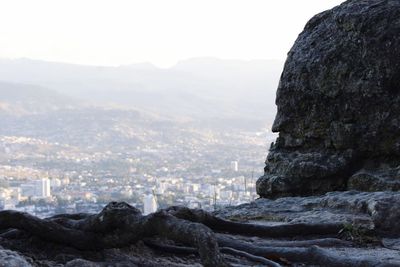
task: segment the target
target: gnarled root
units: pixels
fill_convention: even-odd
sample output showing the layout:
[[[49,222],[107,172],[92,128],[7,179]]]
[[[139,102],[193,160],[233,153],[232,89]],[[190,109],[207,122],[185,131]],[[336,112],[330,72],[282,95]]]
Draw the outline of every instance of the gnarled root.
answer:
[[[123,202],[113,202],[107,205],[99,214],[62,214],[43,219],[25,213],[13,211],[0,211],[0,230],[12,229],[0,235],[4,238],[16,238],[20,230],[50,242],[59,243],[82,250],[97,250],[122,247],[128,246],[140,240],[144,240],[146,244],[154,248],[173,253],[197,253],[205,266],[229,266],[221,253],[225,253],[245,258],[251,261],[258,262],[268,266],[280,266],[275,262],[284,259],[292,262],[314,264],[326,266],[361,266],[367,262],[355,259],[345,259],[314,245],[330,247],[351,246],[349,242],[332,238],[318,239],[302,241],[261,241],[255,244],[230,238],[223,234],[215,234],[212,230],[216,232],[274,238],[312,235],[335,236],[343,226],[342,224],[306,224],[302,223],[271,226],[233,222],[219,218],[203,210],[180,207],[173,207],[145,216],[137,209]],[[160,237],[172,240],[189,247],[158,245],[145,240],[153,237]],[[370,258],[366,264],[374,263]]]
[[[221,247],[228,247],[247,252],[257,256],[263,257],[275,260],[282,258],[292,262],[298,262],[314,265],[333,267],[346,267],[350,266],[354,267],[373,266],[399,266],[400,262],[386,263],[385,264],[374,258],[350,257],[338,255],[327,250],[314,245],[310,247],[267,247],[253,244],[246,242],[234,240],[226,237],[218,236],[218,242]]]
[[[211,213],[198,209],[190,209],[185,207],[173,206],[166,209],[166,211],[176,217],[194,222],[202,223],[203,224],[214,230],[234,234],[238,234],[274,238],[313,235],[336,235],[343,227],[343,223],[308,224],[304,223],[277,225],[271,226],[234,222],[222,219],[212,215]]]
[[[159,236],[167,238],[185,244],[193,246],[197,248],[202,262],[205,266],[227,266],[219,250],[214,233],[207,227],[201,224],[188,221],[177,218],[163,211],[145,216],[142,215],[139,210],[125,203],[120,203],[112,202],[105,207],[99,214],[59,215],[46,219],[41,219],[26,213],[11,211],[0,211],[0,229],[17,229],[25,231],[42,239],[47,241],[64,244],[82,250],[99,250],[109,248],[123,247],[134,243],[146,237]]]
[[[220,250],[223,253],[229,254],[246,258],[251,261],[264,264],[265,266],[276,267],[281,267],[281,265],[275,262],[263,257],[257,256],[247,252],[238,250],[228,247],[221,247]],[[187,247],[170,245],[159,244],[159,243],[149,239],[145,239],[144,241],[146,245],[153,248],[164,252],[178,254],[197,254],[197,250],[191,247]]]

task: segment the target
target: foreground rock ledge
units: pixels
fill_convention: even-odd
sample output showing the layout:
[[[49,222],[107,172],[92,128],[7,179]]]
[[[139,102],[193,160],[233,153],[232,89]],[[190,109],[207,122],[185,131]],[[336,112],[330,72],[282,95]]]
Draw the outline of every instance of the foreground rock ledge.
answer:
[[[261,199],[251,203],[225,209],[214,214],[182,207],[174,207],[146,216],[141,215],[139,211],[125,203],[110,202],[99,214],[64,214],[41,220],[28,214],[9,211],[0,211],[0,227],[2,233],[0,240],[0,266],[203,266],[282,266],[296,264],[319,266],[400,266],[400,239],[396,239],[400,233],[398,222],[400,218],[400,193],[390,192],[360,193],[351,191],[330,193],[321,197],[291,197],[275,200]]]
[[[314,16],[307,24],[288,54],[278,89],[276,101],[278,110],[272,130],[280,135],[271,147],[266,163],[265,175],[258,180],[257,191],[260,196],[274,198],[285,196],[303,196],[320,194],[331,191],[353,189],[367,191],[400,190],[400,16],[400,0],[350,0],[332,9]]]

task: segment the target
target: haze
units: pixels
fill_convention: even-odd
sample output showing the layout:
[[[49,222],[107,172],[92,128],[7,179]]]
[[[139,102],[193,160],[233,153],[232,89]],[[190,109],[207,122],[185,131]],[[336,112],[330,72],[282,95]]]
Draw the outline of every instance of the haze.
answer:
[[[270,1],[264,0],[167,0],[125,0],[84,0],[63,0],[59,1],[49,0],[5,0],[0,2],[0,57],[13,58],[25,57],[44,60],[95,65],[117,65],[141,62],[149,62],[164,67],[170,67],[180,60],[196,57],[212,56],[225,59],[275,59],[284,60],[287,52],[308,19],[317,13],[339,4],[342,0],[309,0],[305,1],[291,0]]]

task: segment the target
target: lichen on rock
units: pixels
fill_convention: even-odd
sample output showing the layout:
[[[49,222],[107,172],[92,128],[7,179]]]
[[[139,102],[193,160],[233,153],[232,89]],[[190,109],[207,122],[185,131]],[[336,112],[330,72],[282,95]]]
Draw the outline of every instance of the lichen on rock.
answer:
[[[314,16],[307,24],[288,54],[277,92],[276,102],[278,110],[272,129],[280,135],[272,145],[266,162],[265,173],[257,182],[257,192],[261,197],[301,196],[319,194],[331,191],[352,189],[369,191],[384,190],[399,190],[400,179],[392,170],[400,165],[400,2],[393,0],[349,0],[339,6]]]

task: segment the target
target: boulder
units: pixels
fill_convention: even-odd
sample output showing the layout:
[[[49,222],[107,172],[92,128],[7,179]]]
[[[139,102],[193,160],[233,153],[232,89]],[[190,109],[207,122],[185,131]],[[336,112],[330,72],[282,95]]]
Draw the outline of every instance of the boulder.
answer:
[[[370,191],[385,190],[400,190],[400,178],[397,172],[400,161],[400,0],[349,0],[334,8],[316,15],[309,21],[289,52],[279,84],[276,97],[277,113],[272,129],[275,132],[279,132],[279,136],[271,146],[266,162],[265,173],[257,182],[257,192],[262,197],[303,196],[321,194],[329,191],[353,189]]]

